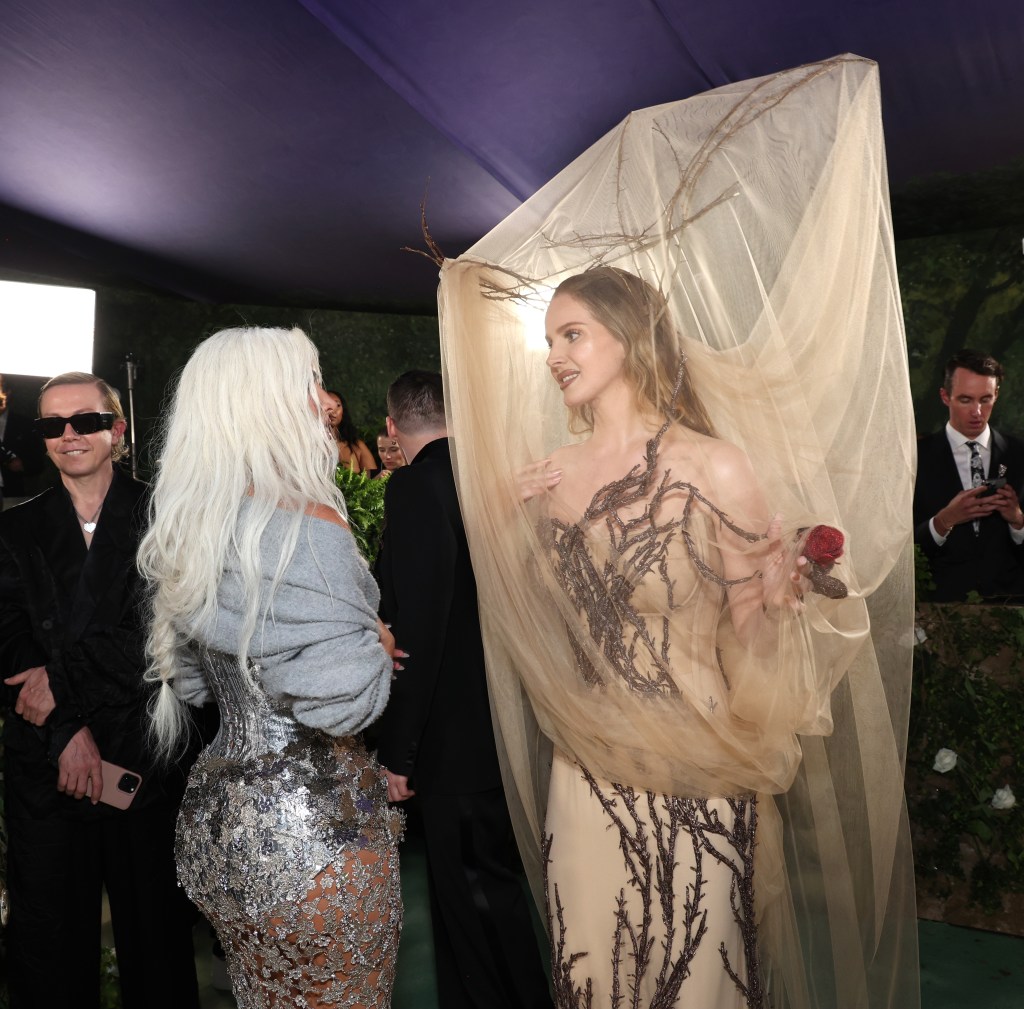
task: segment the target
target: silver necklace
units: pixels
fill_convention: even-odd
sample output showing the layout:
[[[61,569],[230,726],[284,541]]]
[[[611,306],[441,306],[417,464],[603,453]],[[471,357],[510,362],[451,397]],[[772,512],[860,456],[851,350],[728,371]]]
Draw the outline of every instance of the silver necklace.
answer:
[[[101,503],[91,520],[86,520],[75,508],[75,513],[79,520],[85,533],[92,535],[97,526],[97,520],[104,504]]]

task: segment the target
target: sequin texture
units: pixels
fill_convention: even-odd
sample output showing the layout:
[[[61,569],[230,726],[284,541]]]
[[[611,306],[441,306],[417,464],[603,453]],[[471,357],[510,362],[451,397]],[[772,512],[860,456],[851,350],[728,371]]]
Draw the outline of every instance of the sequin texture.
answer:
[[[402,827],[401,814],[388,806],[385,775],[356,736],[336,739],[296,722],[287,703],[272,700],[261,686],[258,666],[242,672],[235,657],[204,649],[197,652],[218,702],[222,721],[218,736],[196,761],[178,819],[176,845],[179,881],[214,926],[225,949],[232,986],[239,1009],[261,1009],[274,1005],[322,1005],[385,1009],[390,1006],[402,912],[397,847]]]

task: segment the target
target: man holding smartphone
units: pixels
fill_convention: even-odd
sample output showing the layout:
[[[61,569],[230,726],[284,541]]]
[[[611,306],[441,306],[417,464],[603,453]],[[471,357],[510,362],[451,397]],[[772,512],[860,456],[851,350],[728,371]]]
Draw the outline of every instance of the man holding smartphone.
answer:
[[[940,398],[950,413],[945,429],[919,440],[919,459],[914,501],[915,540],[928,557],[936,587],[930,597],[935,601],[963,601],[971,590],[996,601],[1024,601],[1024,518],[1019,501],[1024,488],[1024,444],[991,428],[989,421],[1005,371],[993,357],[965,348],[947,362]]]
[[[108,894],[124,1008],[199,1007],[191,938],[192,911],[176,883],[173,858],[174,820],[184,777],[179,768],[155,768],[148,754],[141,596],[134,558],[145,518],[145,487],[113,464],[124,454],[125,419],[116,392],[96,376],[71,372],[50,380],[41,391],[35,425],[61,478],[53,488],[0,515],[0,676],[3,680],[5,809],[8,833],[7,882],[11,908],[7,934],[7,968],[11,1009],[64,1005],[85,1009],[99,1006],[101,889]]]

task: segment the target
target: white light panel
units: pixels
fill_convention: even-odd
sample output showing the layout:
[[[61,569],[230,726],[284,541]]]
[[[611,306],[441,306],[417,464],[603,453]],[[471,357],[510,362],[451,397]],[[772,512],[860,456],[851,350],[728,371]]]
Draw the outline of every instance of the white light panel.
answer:
[[[41,376],[48,377],[68,371],[92,372],[95,307],[95,290],[6,281],[0,281],[0,374]]]

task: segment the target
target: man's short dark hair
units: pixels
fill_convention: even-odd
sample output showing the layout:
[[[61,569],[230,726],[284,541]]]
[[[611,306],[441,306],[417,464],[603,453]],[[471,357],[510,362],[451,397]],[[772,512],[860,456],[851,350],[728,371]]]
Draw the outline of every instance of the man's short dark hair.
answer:
[[[995,377],[998,388],[1004,376],[1004,369],[993,356],[965,348],[952,356],[945,365],[943,386],[948,394],[952,394],[952,382],[954,373],[959,367],[982,376]]]
[[[390,386],[387,393],[387,409],[389,415],[400,430],[408,434],[414,434],[446,427],[446,420],[442,378],[440,373],[422,370],[411,370],[398,377]]]

